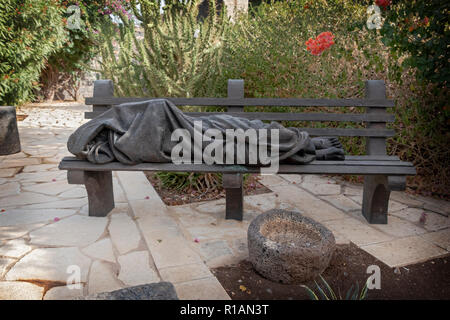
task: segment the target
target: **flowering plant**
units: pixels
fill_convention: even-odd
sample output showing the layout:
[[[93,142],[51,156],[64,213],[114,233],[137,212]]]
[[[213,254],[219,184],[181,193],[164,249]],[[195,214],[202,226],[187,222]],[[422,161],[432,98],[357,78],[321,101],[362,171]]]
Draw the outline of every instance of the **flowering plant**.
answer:
[[[392,5],[391,4],[391,0],[376,0],[375,3],[378,6],[382,8],[384,9],[382,10],[386,10],[388,6]]]
[[[419,80],[436,83],[438,86],[447,87],[450,80],[450,75],[448,65],[449,58],[448,43],[449,32],[448,23],[448,5],[443,5],[442,0],[411,0],[407,1],[393,0],[385,16],[386,20],[381,30],[382,40],[387,45],[397,54],[405,54],[405,58],[402,63],[407,66],[417,68],[416,75]]]
[[[375,2],[377,6],[378,6],[384,9],[385,11],[390,4],[391,6],[391,0],[376,0]]]
[[[311,52],[311,54],[316,55],[320,55],[322,52],[330,47],[334,44],[334,35],[330,32],[323,32],[317,36],[316,39],[311,39],[313,38],[308,39],[305,43],[307,47],[307,50]]]

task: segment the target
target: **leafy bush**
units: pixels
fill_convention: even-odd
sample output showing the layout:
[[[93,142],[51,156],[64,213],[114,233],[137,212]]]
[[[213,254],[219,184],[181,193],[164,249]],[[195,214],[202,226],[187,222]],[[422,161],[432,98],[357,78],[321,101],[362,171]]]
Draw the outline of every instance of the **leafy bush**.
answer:
[[[82,70],[86,69],[85,64],[89,62],[95,55],[95,44],[94,39],[100,24],[111,22],[107,15],[102,14],[104,8],[109,1],[105,0],[92,1],[85,3],[75,0],[59,0],[64,11],[61,16],[61,18],[67,29],[64,45],[52,54],[47,60],[44,69],[42,70],[40,79],[41,87],[38,93],[46,100],[52,100],[56,92],[61,89],[77,88],[77,82]],[[77,100],[76,91],[75,92],[73,98]],[[69,94],[72,91],[68,90]]]
[[[104,1],[92,1],[88,4],[77,1],[61,0],[3,0],[0,10],[0,104],[20,104],[32,100],[37,92],[47,99],[51,100],[56,89],[60,88],[62,80],[71,80],[71,76],[78,73],[82,68],[82,64],[93,57],[93,47],[92,35],[100,20],[105,18],[99,14],[98,10],[104,7]],[[75,29],[67,28],[67,21],[72,18],[73,13],[66,11],[72,5],[77,5],[80,9],[80,28]]]
[[[448,43],[450,38],[450,31],[448,21],[450,4],[448,2],[439,0],[414,0],[406,1],[394,0],[390,6],[388,6],[385,12],[386,20],[381,31],[383,36],[383,40],[386,45],[390,46],[397,55],[407,53],[408,55],[404,62],[408,66],[417,68],[417,74],[418,80],[435,83],[439,86],[448,86],[450,78]]]
[[[366,29],[367,16],[366,10],[371,1],[324,0],[310,1],[297,0],[288,2],[262,3],[250,13],[251,18],[241,17],[228,35],[224,58],[223,77],[217,89],[222,96],[226,94],[226,78],[245,78],[246,97],[268,97],[349,98],[364,97],[364,81],[368,79],[382,79],[386,81],[388,97],[396,100],[396,121],[391,127],[396,130],[396,136],[388,140],[388,153],[414,163],[418,170],[418,176],[408,177],[408,186],[424,194],[448,197],[450,174],[449,160],[450,156],[448,127],[450,110],[446,106],[449,96],[448,91],[431,84],[424,84],[416,80],[417,68],[402,63],[411,56],[407,53],[393,53],[382,41],[383,37],[379,31]],[[305,42],[325,31],[333,32],[335,44],[317,57],[307,52]],[[343,138],[344,147],[349,154],[365,154],[365,140],[360,138]],[[344,128],[349,124],[326,122],[312,125]],[[339,112],[365,112],[362,108],[333,108]],[[284,125],[301,126],[311,126],[311,123],[288,122]],[[272,111],[294,111],[294,109],[279,108]],[[313,111],[317,108],[305,108],[305,111]],[[246,108],[248,112],[259,108]]]
[[[30,100],[33,96],[33,88],[37,88],[40,72],[49,56],[61,48],[66,38],[66,32],[61,16],[63,9],[55,0],[3,0],[0,9],[0,105],[15,105]]]

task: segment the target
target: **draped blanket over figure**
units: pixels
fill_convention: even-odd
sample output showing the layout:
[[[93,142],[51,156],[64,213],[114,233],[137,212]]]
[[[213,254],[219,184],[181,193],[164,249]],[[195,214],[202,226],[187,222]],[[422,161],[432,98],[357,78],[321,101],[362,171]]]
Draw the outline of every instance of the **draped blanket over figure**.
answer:
[[[344,159],[342,147],[336,138],[318,138],[311,139],[307,133],[297,128],[286,128],[276,122],[264,123],[259,120],[250,120],[243,118],[231,116],[225,113],[218,115],[207,115],[196,117],[192,117],[185,114],[172,103],[164,99],[155,99],[136,103],[126,103],[112,107],[102,114],[79,127],[70,137],[68,141],[68,150],[76,156],[98,164],[118,161],[124,164],[134,164],[146,162],[173,162],[171,157],[172,149],[179,143],[178,139],[174,141],[172,135],[176,129],[185,129],[189,134],[193,147],[195,134],[203,134],[209,129],[215,129],[226,137],[226,129],[254,129],[259,132],[260,128],[269,130],[266,148],[270,151],[273,146],[278,150],[279,162],[306,164],[317,158],[324,160],[339,159]],[[202,153],[211,141],[203,141],[200,147],[191,149],[190,158],[195,159],[195,153]],[[278,141],[271,139],[270,129],[278,129]],[[245,153],[251,149],[246,138]],[[201,120],[201,128],[194,125]],[[226,150],[224,138],[222,150]],[[245,154],[245,158],[248,163],[249,155]],[[258,156],[258,165],[260,160]]]

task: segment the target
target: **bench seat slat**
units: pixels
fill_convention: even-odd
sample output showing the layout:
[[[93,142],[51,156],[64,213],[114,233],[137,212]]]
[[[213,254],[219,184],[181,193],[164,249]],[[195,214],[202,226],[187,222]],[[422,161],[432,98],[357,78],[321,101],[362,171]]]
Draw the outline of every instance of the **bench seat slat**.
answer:
[[[390,129],[368,129],[360,128],[362,129],[350,128],[346,129],[342,128],[299,128],[303,131],[309,132],[308,133],[313,136],[348,136],[352,137],[356,136],[365,137],[390,137],[395,135],[395,131]],[[85,115],[85,119],[92,119],[101,114],[100,113],[86,112]]]
[[[276,121],[327,121],[350,122],[393,122],[396,117],[392,114],[367,114],[369,113],[355,114],[317,113],[300,113],[256,112],[185,112],[186,115],[196,117],[210,115],[215,115],[226,114],[232,116],[250,119],[254,119]]]
[[[325,107],[368,107],[381,108],[394,107],[396,103],[392,100],[382,99],[313,99],[287,98],[175,98],[169,97],[163,98],[141,97],[90,97],[85,99],[86,105],[115,105],[132,102],[139,102],[154,99],[166,99],[178,106],[281,106],[304,107],[312,106]]]
[[[217,115],[224,114],[253,120],[254,119],[273,121],[326,121],[349,122],[394,122],[396,117],[392,114],[367,114],[369,113],[356,114],[316,113],[292,113],[286,112],[287,113],[268,112],[185,112],[186,115],[196,117],[208,115]],[[92,119],[106,111],[109,108],[103,108],[99,109],[96,107],[94,112],[85,112],[85,119]]]
[[[401,160],[397,157],[399,156],[378,155],[346,155],[344,160],[357,161],[399,161]],[[68,156],[70,157],[64,157],[63,160],[66,161],[84,161],[73,156]]]
[[[350,128],[346,129],[342,128],[298,128],[302,131],[306,131],[312,136],[342,136],[357,137],[355,136],[364,137],[390,137],[395,135],[395,131],[390,129],[362,129]]]
[[[346,160],[359,161],[379,161],[377,160],[384,161],[398,161],[400,160],[398,156],[378,155],[346,155],[345,158]]]
[[[87,161],[75,159],[64,158],[59,165],[59,169],[64,170],[104,171],[155,171],[194,172],[212,172],[235,173],[260,173],[260,167],[256,167],[239,165],[217,165],[195,164],[186,164],[178,165],[170,163],[143,163],[135,165],[125,165],[118,162],[114,162],[106,164],[93,164]],[[373,174],[400,175],[414,175],[416,172],[415,168],[408,162],[396,161],[365,162],[357,161],[341,161],[340,165],[330,163],[326,164],[327,161],[315,161],[310,164],[304,165],[300,165],[280,164],[278,173],[305,173],[312,174],[316,173],[325,174],[362,174],[369,175]]]

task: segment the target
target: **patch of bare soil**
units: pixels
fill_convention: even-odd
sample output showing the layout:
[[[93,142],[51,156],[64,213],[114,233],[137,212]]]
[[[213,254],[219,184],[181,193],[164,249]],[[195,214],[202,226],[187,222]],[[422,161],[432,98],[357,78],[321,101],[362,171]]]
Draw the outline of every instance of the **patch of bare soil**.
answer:
[[[154,172],[143,172],[146,174],[147,178],[166,205],[172,206],[173,205],[180,205],[204,201],[220,199],[225,197],[225,190],[221,188],[217,190],[208,190],[201,192],[194,190],[187,192],[172,189],[168,189],[163,186],[158,178],[156,177]],[[259,182],[259,176],[256,174],[250,174],[247,178],[244,184],[244,195],[254,195],[273,192]]]
[[[345,297],[348,290],[358,282],[359,288],[363,286],[370,274],[366,273],[369,265],[379,265],[381,273],[381,289],[368,290],[367,299],[372,300],[401,299],[437,299],[450,300],[450,255],[425,262],[404,267],[393,269],[353,244],[348,245],[339,245],[329,266],[322,275],[336,294]],[[239,264],[217,268],[212,271],[233,300],[245,299],[250,300],[306,300],[310,299],[305,289],[299,285],[287,285],[273,282],[264,278],[255,271],[249,261],[243,260]],[[316,287],[312,280],[304,284],[318,293]],[[317,283],[322,284],[321,279],[316,279]]]

